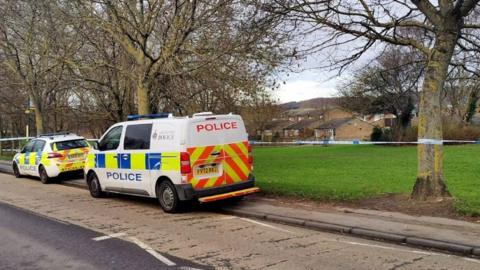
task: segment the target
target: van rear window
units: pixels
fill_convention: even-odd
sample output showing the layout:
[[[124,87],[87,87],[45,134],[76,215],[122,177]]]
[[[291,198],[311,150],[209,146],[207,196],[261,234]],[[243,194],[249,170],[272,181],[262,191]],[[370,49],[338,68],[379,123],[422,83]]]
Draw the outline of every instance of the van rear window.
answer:
[[[56,142],[52,143],[52,149],[61,150],[68,150],[72,149],[88,147],[89,145],[87,141],[83,139],[79,139],[77,140],[73,140]]]

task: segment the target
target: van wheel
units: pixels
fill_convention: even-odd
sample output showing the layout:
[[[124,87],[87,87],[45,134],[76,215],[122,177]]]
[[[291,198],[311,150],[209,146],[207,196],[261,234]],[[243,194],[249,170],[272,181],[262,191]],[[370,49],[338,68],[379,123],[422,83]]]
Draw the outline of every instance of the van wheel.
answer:
[[[20,173],[18,166],[16,163],[13,163],[13,173],[16,178],[20,178],[23,176]]]
[[[47,184],[50,183],[50,178],[49,178],[47,173],[45,169],[41,164],[39,168],[39,173],[40,179],[43,184]]]
[[[157,191],[156,189],[158,199],[162,208],[164,212],[171,213],[175,213],[180,211],[181,207],[181,202],[178,197],[176,190],[172,183],[168,181],[164,181],[159,185],[157,187]]]
[[[88,186],[91,196],[95,198],[99,198],[104,197],[105,193],[102,191],[100,183],[96,174],[92,172],[93,173],[89,173],[87,177],[87,182]]]

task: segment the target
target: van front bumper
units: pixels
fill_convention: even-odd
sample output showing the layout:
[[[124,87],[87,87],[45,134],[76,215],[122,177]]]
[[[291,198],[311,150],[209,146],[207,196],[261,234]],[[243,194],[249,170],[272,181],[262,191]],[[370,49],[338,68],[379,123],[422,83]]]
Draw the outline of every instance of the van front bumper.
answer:
[[[255,179],[251,174],[248,180],[229,185],[205,189],[195,190],[191,184],[185,184],[175,185],[176,189],[179,199],[183,201],[188,200],[197,199],[203,197],[232,192],[254,187]]]

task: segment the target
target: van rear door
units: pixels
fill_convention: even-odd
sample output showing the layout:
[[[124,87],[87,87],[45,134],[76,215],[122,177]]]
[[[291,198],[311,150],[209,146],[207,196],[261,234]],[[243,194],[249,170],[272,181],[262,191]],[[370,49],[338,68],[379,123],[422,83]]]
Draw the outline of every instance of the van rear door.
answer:
[[[189,126],[187,132],[187,150],[190,155],[190,160],[192,167],[192,173],[188,175],[188,180],[196,190],[202,189],[218,187],[248,180],[249,175],[251,171],[251,167],[248,161],[248,144],[247,135],[243,121],[238,115],[223,115],[221,116],[215,116],[195,117],[190,120]]]

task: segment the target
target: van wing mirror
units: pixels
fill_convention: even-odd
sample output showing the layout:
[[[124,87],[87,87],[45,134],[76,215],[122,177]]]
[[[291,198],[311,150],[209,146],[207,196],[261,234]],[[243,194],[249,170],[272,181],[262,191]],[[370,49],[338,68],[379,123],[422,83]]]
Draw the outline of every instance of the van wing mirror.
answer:
[[[89,140],[88,142],[93,149],[98,150],[99,150],[99,147],[98,140]]]

